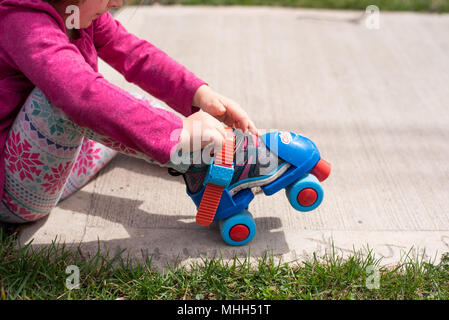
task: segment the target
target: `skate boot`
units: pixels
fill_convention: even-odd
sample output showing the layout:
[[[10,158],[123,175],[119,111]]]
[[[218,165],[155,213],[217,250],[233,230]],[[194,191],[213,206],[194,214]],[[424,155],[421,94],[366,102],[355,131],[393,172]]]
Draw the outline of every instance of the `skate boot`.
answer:
[[[310,211],[318,207],[323,199],[323,190],[320,183],[329,176],[331,167],[329,163],[322,159],[318,150],[313,142],[306,138],[297,134],[289,132],[270,132],[259,137],[253,134],[244,134],[239,130],[233,130],[227,127],[227,139],[221,151],[215,154],[211,164],[191,165],[188,171],[182,175],[185,181],[188,195],[192,198],[198,209],[196,220],[198,224],[207,226],[213,221],[219,221],[220,230],[223,240],[230,245],[244,245],[252,240],[256,232],[256,226],[253,218],[247,209],[254,196],[252,189],[259,186],[266,195],[271,195],[285,188],[289,203],[298,211]]]

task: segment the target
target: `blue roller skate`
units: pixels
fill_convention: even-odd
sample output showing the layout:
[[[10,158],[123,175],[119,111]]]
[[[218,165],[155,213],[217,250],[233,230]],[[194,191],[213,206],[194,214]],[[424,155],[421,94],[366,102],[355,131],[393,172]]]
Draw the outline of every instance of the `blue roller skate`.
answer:
[[[207,226],[213,221],[218,221],[222,238],[228,244],[237,246],[246,244],[252,240],[256,233],[256,227],[253,217],[247,209],[254,196],[251,189],[259,186],[266,195],[271,195],[285,188],[287,197],[290,203],[296,210],[306,212],[317,208],[323,200],[323,191],[320,182],[325,180],[330,173],[330,164],[321,158],[319,151],[311,140],[297,134],[289,132],[271,132],[258,137],[251,134],[244,134],[238,130],[227,129],[228,137],[222,150],[216,154],[211,165],[192,165],[187,172],[183,174],[187,189],[187,194],[192,198],[198,209],[196,220],[198,224]]]

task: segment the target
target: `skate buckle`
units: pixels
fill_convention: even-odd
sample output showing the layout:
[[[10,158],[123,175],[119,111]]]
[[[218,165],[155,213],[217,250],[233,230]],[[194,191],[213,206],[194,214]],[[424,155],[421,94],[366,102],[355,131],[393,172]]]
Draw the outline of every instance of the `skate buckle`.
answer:
[[[234,153],[235,137],[232,128],[229,127],[225,129],[226,131],[226,139],[223,147],[215,156],[212,163],[209,168],[204,182],[205,188],[198,210],[195,223],[206,226],[210,225],[214,218],[224,190],[230,183],[232,179],[234,171],[233,157]]]
[[[232,179],[234,172],[234,164],[230,167],[226,167],[221,165],[218,165],[213,162],[210,166],[206,175],[203,185],[212,184],[221,186],[225,188],[229,185]]]

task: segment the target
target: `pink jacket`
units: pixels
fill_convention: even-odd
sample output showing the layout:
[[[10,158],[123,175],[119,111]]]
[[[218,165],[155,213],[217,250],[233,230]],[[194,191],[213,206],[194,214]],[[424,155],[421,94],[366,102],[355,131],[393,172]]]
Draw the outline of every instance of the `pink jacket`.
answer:
[[[20,108],[33,88],[37,85],[54,105],[62,109],[76,124],[113,138],[127,146],[142,152],[161,163],[165,163],[169,160],[170,152],[178,140],[170,141],[170,136],[173,130],[182,128],[182,120],[173,113],[160,109],[149,107],[148,103],[134,97],[127,92],[109,82],[98,72],[97,59],[101,58],[125,76],[126,80],[137,85],[182,114],[187,116],[198,110],[192,103],[194,94],[199,86],[207,84],[155,46],[127,32],[124,27],[108,13],[94,20],[91,26],[81,30],[81,38],[70,40],[66,37],[64,21],[50,4],[39,0],[0,0],[0,195],[3,189],[4,175],[4,156],[3,151],[8,132]]]

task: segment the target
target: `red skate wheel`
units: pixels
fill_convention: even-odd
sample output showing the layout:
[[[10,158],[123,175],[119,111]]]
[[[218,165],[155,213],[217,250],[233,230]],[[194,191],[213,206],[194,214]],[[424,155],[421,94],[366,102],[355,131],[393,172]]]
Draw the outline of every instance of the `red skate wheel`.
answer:
[[[234,241],[242,241],[246,239],[249,235],[250,231],[248,227],[246,225],[240,224],[236,224],[238,225],[233,226],[229,232],[229,234],[230,238]]]
[[[310,188],[305,188],[298,193],[297,200],[298,202],[301,206],[306,207],[313,205],[316,201],[318,197],[317,193],[314,189]]]

